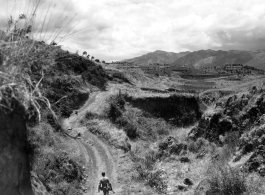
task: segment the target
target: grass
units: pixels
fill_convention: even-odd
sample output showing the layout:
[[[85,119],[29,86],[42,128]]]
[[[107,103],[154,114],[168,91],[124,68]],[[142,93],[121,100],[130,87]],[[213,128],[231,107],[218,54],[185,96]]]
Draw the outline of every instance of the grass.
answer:
[[[193,153],[198,153],[203,150],[204,150],[209,146],[209,142],[203,138],[199,138],[195,141],[190,141],[190,142],[188,146],[188,150]]]
[[[250,192],[247,194],[256,195],[260,195],[264,194],[265,190],[265,188],[264,184],[265,180],[264,177],[262,177],[256,173],[253,173],[249,174],[246,178],[247,190],[248,188],[247,192]]]
[[[227,165],[223,164],[214,164],[209,170],[208,183],[209,181],[209,188],[208,192],[209,194],[228,195],[240,195],[244,194],[247,190],[247,186],[245,177],[243,173],[237,170],[232,169],[232,168]]]
[[[3,65],[0,69],[1,89],[2,93],[7,88],[12,89],[11,97],[17,99],[24,104],[26,109],[33,108],[38,116],[38,120],[40,120],[41,116],[40,108],[44,105],[50,109],[50,110],[54,115],[52,107],[49,101],[40,87],[47,76],[47,72],[52,65],[54,65],[54,53],[57,53],[60,48],[49,44],[51,42],[56,42],[58,43],[72,33],[73,29],[67,31],[68,26],[66,25],[72,24],[72,18],[65,18],[65,14],[66,10],[63,10],[61,17],[53,18],[53,13],[56,6],[51,3],[48,5],[44,0],[25,0],[20,3],[21,8],[16,10],[18,1],[6,1],[7,7],[12,7],[12,12],[10,18],[7,19],[7,27],[1,31],[1,40],[3,44],[0,45],[1,60]],[[5,94],[1,94],[0,96],[6,100],[10,99],[5,96]],[[1,107],[10,107],[7,102]],[[54,31],[49,30],[53,24],[54,26]],[[27,34],[29,34],[29,38],[25,38]],[[6,9],[8,13],[10,10]],[[49,42],[46,45],[45,42]],[[66,34],[63,33],[65,30]]]
[[[147,185],[152,188],[156,191],[160,193],[166,193],[167,189],[167,180],[165,176],[166,173],[162,170],[157,168],[156,164],[158,159],[157,156],[157,151],[151,150],[147,150],[140,147],[136,147],[131,153],[131,159],[133,160],[134,164],[135,175],[133,177],[134,180],[138,182],[144,182],[146,186]]]
[[[72,194],[74,191],[76,195],[80,188],[80,183],[84,174],[82,168],[81,168],[84,163],[84,159],[79,155],[75,155],[74,149],[78,151],[78,146],[77,146],[65,137],[59,134],[54,132],[54,130],[48,123],[42,122],[34,127],[29,129],[29,144],[32,150],[34,155],[31,156],[32,167],[32,171],[36,173],[38,177],[45,187],[48,192],[52,194]],[[64,145],[65,142],[72,143],[69,145]],[[71,153],[68,151],[71,147]]]

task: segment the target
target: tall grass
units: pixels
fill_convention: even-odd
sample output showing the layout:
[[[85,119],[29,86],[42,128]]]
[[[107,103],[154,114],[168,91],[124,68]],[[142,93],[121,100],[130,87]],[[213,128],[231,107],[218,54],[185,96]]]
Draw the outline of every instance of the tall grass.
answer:
[[[12,100],[17,99],[24,105],[26,109],[31,111],[29,115],[37,115],[39,122],[41,118],[41,107],[47,107],[56,118],[49,101],[43,94],[40,87],[45,76],[44,68],[45,64],[53,64],[53,55],[47,55],[47,51],[52,54],[57,49],[53,46],[49,45],[50,42],[56,42],[58,43],[68,36],[73,33],[73,25],[72,23],[73,17],[69,18],[67,15],[67,8],[69,5],[70,0],[63,11],[62,8],[61,17],[53,17],[57,5],[43,0],[24,0],[18,1],[6,1],[7,13],[6,26],[1,30],[0,49],[1,58],[0,63],[0,107],[6,111],[12,111]],[[32,71],[32,67],[37,64],[39,69],[36,73],[35,79],[33,81],[31,75]],[[46,42],[49,44],[42,44]]]
[[[219,164],[217,163],[212,166],[209,170],[209,179],[208,177],[209,188],[208,193],[210,194],[223,195],[239,195],[244,194],[247,190],[247,186],[245,176],[243,173],[237,170],[233,169],[227,165],[223,164]]]
[[[76,32],[74,28],[77,26],[78,22],[75,22],[74,19],[77,14],[68,14],[71,9],[73,1],[69,0],[65,1],[61,0],[57,1],[48,0],[23,0],[19,1],[15,0],[10,0],[6,2],[7,11],[6,15],[10,18],[7,19],[5,33],[11,37],[8,38],[16,38],[21,39],[21,37],[16,36],[16,34],[25,35],[28,28],[30,25],[31,32],[28,36],[32,39],[49,43],[56,41],[56,42],[60,42],[71,35]]]
[[[69,17],[67,10],[70,5],[70,0],[68,2],[65,8],[61,8],[60,15],[56,14],[57,5],[61,5],[60,1],[44,0],[6,0],[7,13],[6,24],[0,31],[0,109],[10,113],[14,108],[14,100],[18,101],[23,104],[27,112],[27,118],[36,118],[39,123],[32,128],[29,128],[28,141],[33,152],[32,159],[32,169],[38,176],[50,194],[78,194],[82,175],[82,170],[80,164],[76,158],[71,158],[70,153],[65,152],[68,148],[64,147],[62,151],[57,149],[61,146],[61,142],[70,141],[65,139],[55,139],[62,135],[54,133],[54,127],[47,125],[48,121],[46,119],[44,110],[48,109],[56,119],[57,117],[50,102],[46,96],[45,85],[44,81],[48,77],[52,77],[56,74],[51,73],[52,67],[55,63],[55,54],[61,49],[55,44],[49,44],[53,42],[59,43],[73,33],[74,27],[73,20],[74,16]],[[72,149],[79,149],[71,144]],[[1,7],[6,6],[2,4]]]
[[[155,190],[160,193],[166,193],[167,191],[167,185],[168,187],[167,181],[165,177],[165,173],[162,169],[157,169],[156,164],[158,159],[158,155],[157,151],[147,149],[146,148],[144,152],[142,146],[137,146],[132,150],[131,154],[131,158],[134,162],[134,169],[136,172],[136,176],[134,176],[134,179],[141,182],[145,182],[145,184],[149,186]]]

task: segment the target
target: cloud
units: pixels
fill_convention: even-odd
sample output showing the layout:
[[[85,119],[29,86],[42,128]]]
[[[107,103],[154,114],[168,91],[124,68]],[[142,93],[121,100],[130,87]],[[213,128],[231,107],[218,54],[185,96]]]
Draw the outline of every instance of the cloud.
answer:
[[[44,0],[41,9],[41,16],[45,15],[46,11],[50,4],[56,2],[56,6],[52,9],[53,16],[45,31],[50,33],[59,28],[58,25],[64,24],[70,18],[77,14],[71,22],[63,29],[61,33],[66,33],[73,28],[76,33],[69,37],[62,43],[67,50],[74,51],[78,50],[81,52],[85,50],[91,55],[102,60],[120,60],[137,56],[149,52],[160,49],[161,50],[177,52],[189,50],[210,49],[242,49],[247,50],[264,49],[265,31],[265,4],[264,0],[229,0],[217,0],[213,1],[209,0],[169,0],[165,1],[161,0],[80,0],[76,1],[70,0],[57,0],[59,1]],[[0,26],[6,9],[1,6],[0,11]],[[11,2],[16,0],[0,0],[0,3]],[[9,3],[9,12],[6,16],[10,15],[11,3]],[[37,0],[20,0],[33,2]],[[38,19],[40,25],[42,20]]]

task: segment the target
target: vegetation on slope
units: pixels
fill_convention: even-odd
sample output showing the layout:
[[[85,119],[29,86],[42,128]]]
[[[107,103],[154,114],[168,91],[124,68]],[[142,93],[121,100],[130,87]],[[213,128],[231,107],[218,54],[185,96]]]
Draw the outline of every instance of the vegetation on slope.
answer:
[[[62,50],[58,46],[46,44],[45,42],[26,38],[22,36],[10,33],[6,34],[2,32],[1,40],[0,56],[0,87],[1,109],[8,113],[12,112],[14,99],[22,103],[26,110],[26,114],[25,118],[28,124],[28,134],[29,150],[31,157],[32,170],[42,184],[50,194],[62,195],[69,194],[78,194],[80,190],[80,184],[83,178],[84,170],[81,168],[83,164],[82,157],[74,155],[72,150],[78,147],[64,132],[59,121],[63,117],[68,117],[74,110],[79,108],[87,99],[89,95],[89,88],[96,87],[100,89],[105,89],[108,77],[103,69],[88,59]]]

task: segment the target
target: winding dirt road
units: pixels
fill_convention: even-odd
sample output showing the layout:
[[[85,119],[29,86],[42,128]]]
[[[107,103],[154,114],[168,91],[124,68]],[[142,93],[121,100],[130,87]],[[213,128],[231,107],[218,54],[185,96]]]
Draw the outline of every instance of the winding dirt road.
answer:
[[[82,135],[80,139],[76,139],[79,145],[79,149],[85,157],[86,165],[86,172],[88,176],[88,180],[84,186],[87,186],[88,190],[83,193],[83,195],[95,195],[97,191],[97,187],[99,182],[99,178],[102,172],[106,172],[107,176],[109,177],[112,184],[115,190],[116,180],[116,164],[113,158],[107,145],[93,134],[88,131],[86,127],[80,124],[80,120],[83,119],[88,111],[94,113],[96,107],[100,106],[99,101],[109,93],[113,92],[113,90],[102,92],[96,92],[91,94],[88,100],[83,107],[78,110],[78,114],[72,114],[69,118],[64,120],[64,127],[66,131],[71,128],[72,129],[70,133],[73,137],[79,133]]]

